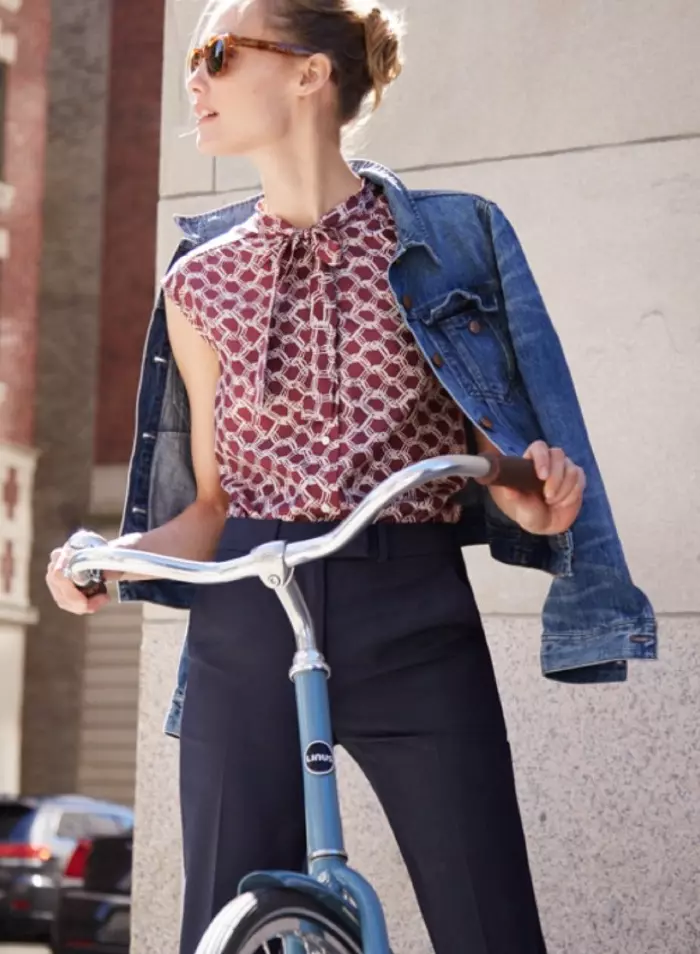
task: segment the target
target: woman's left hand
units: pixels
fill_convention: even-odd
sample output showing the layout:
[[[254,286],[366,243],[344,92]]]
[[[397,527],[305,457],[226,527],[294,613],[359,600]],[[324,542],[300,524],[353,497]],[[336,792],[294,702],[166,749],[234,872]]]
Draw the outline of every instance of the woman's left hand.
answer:
[[[583,470],[572,462],[560,448],[550,448],[544,441],[537,441],[531,445],[523,456],[533,461],[538,476],[545,483],[543,496],[521,492],[501,487],[492,487],[491,492],[495,502],[504,513],[528,532],[539,535],[555,535],[566,531],[572,526],[581,508],[586,482]]]

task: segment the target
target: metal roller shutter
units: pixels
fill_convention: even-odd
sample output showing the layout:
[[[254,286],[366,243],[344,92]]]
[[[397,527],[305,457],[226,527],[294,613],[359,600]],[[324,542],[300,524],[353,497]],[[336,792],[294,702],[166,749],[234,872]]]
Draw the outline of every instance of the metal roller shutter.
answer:
[[[78,788],[85,795],[111,800],[124,805],[133,805],[135,784],[140,650],[142,623],[142,607],[138,604],[119,604],[115,599],[106,609],[88,619],[83,673]],[[107,538],[115,535],[114,528],[100,530]]]

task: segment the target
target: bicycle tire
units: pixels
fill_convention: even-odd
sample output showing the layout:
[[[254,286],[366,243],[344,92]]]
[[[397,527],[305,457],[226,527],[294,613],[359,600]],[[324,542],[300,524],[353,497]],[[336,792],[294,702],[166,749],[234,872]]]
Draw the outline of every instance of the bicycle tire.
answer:
[[[315,897],[291,888],[273,887],[244,893],[231,901],[219,912],[209,926],[197,948],[196,954],[271,954],[282,950],[281,939],[292,936],[300,930],[301,922],[314,927],[316,940],[305,948],[311,954],[363,954],[359,927],[330,909]]]

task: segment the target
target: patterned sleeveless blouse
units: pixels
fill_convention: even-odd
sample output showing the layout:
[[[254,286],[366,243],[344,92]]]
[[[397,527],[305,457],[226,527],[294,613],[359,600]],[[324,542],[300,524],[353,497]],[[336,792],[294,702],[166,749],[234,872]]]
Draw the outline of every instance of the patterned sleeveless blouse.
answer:
[[[178,261],[163,281],[164,291],[218,354],[221,371],[215,403],[216,451],[222,485],[230,499],[229,516],[308,521],[343,519],[386,476],[422,458],[467,451],[463,414],[435,377],[399,313],[387,276],[397,248],[397,234],[388,202],[380,188],[366,181],[361,190],[325,215],[314,227],[301,229],[265,212],[261,201],[249,221]],[[395,522],[457,521],[461,508],[450,499],[463,482],[451,478],[416,489],[386,509],[380,519]]]

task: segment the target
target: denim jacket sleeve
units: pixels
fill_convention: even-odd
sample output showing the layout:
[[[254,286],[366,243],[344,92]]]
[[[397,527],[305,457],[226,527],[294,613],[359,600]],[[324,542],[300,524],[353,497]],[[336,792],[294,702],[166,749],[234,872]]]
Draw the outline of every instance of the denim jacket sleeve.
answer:
[[[489,204],[489,226],[493,253],[515,357],[531,405],[535,413],[543,439],[551,446],[560,446],[586,472],[587,484],[581,513],[570,533],[573,538],[573,570],[555,578],[544,606],[543,669],[546,674],[573,681],[617,681],[623,677],[627,659],[656,657],[656,625],[653,611],[645,595],[632,582],[564,352],[515,231],[503,213],[496,205]],[[576,662],[576,668],[566,665],[569,657]],[[582,660],[589,660],[590,666],[581,666]]]

